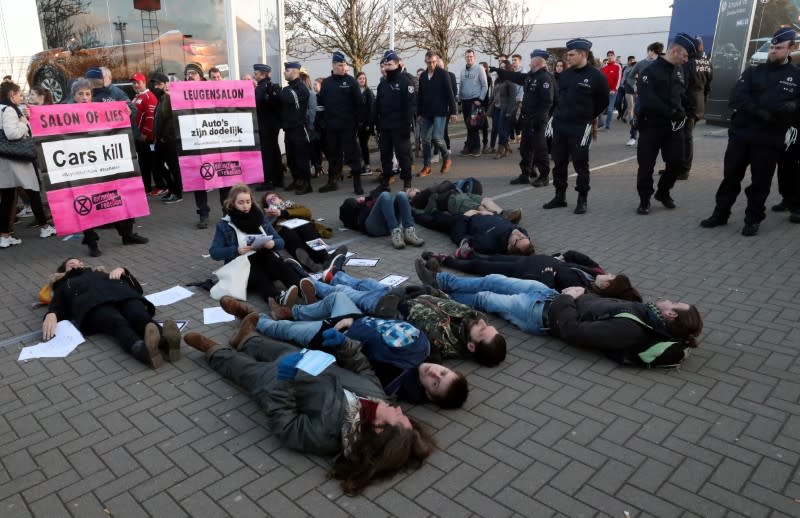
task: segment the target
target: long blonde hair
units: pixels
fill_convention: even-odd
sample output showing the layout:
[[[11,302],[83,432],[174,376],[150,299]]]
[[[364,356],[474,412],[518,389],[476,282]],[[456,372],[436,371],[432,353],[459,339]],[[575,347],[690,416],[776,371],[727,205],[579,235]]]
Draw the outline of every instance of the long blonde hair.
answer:
[[[256,205],[256,201],[253,192],[247,184],[241,183],[237,183],[232,186],[229,192],[227,197],[223,203],[223,207],[227,211],[234,207],[236,199],[239,194],[246,193],[250,195],[251,201],[254,207]]]

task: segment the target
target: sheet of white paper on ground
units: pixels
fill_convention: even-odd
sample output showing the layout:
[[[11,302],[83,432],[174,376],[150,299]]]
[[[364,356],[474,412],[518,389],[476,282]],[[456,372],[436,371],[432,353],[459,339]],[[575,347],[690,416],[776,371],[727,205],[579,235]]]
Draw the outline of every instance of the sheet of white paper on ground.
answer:
[[[378,281],[381,284],[392,287],[396,287],[409,279],[409,277],[400,275],[394,275],[390,274],[383,278]]]
[[[287,220],[280,223],[280,227],[281,226],[288,229],[293,229],[308,223],[311,223],[307,220],[297,218],[293,218]]]
[[[346,262],[346,266],[354,266],[371,267],[375,267],[378,263],[380,259],[379,258],[371,259],[355,258],[351,258]]]
[[[83,336],[77,328],[68,320],[58,321],[54,337],[49,341],[40,343],[33,346],[26,347],[21,350],[18,359],[20,361],[38,358],[61,358],[65,357],[73,351],[77,346],[85,341]]]
[[[337,246],[332,245],[328,245],[328,254],[331,255],[335,253],[338,248]],[[356,253],[351,251],[348,251],[345,255],[347,259],[353,256],[357,254]]]
[[[172,304],[184,299],[192,296],[194,293],[186,288],[179,286],[174,287],[163,291],[150,294],[144,297],[155,306],[163,306]]]
[[[297,368],[313,376],[317,376],[322,372],[330,365],[335,362],[335,357],[328,353],[316,350],[305,351],[302,359],[297,363]]]
[[[322,238],[318,238],[313,240],[307,241],[306,243],[312,250],[317,251],[326,250],[329,248],[327,244]]]
[[[204,324],[206,325],[218,323],[227,322],[235,320],[235,316],[227,313],[220,307],[213,307],[211,308],[204,308],[203,310]]]

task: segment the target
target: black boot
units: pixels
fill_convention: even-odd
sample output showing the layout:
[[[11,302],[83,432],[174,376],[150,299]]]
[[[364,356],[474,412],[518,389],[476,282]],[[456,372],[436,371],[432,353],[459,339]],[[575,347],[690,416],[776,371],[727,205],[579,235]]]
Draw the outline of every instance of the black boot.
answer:
[[[785,212],[790,210],[789,206],[785,199],[782,199],[780,203],[777,204],[772,206],[771,209],[774,212]]]
[[[357,195],[363,195],[364,191],[362,187],[361,179],[361,175],[359,174],[353,174],[353,179],[354,193]]]
[[[660,202],[665,208],[670,209],[675,209],[676,205],[670,195],[668,191],[662,191],[658,190],[654,195],[654,199]]]
[[[566,189],[560,189],[556,188],[556,193],[553,199],[542,206],[545,209],[551,209],[556,208],[567,207],[566,196]]]
[[[746,223],[745,224],[741,232],[742,235],[749,237],[754,236],[758,233],[759,227],[759,223],[754,223],[750,224]]]
[[[336,180],[333,178],[329,177],[329,179],[327,183],[319,188],[317,192],[323,193],[335,191],[339,188],[338,187]]]
[[[700,226],[704,228],[712,228],[723,225],[727,224],[728,220],[728,215],[724,215],[720,210],[715,209],[710,217],[700,222]]]
[[[650,202],[649,197],[640,197],[640,204],[636,212],[640,215],[648,215],[650,208]]]
[[[537,177],[535,181],[531,182],[534,187],[540,187],[547,186],[550,184],[549,173],[542,173]]]
[[[314,192],[311,186],[309,181],[303,180],[299,180],[296,185],[295,195],[302,195]]]
[[[528,175],[524,173],[522,173],[517,177],[516,177],[510,181],[511,186],[512,185],[528,185],[530,184],[530,180]]]
[[[578,197],[575,210],[574,208],[574,214],[583,214],[587,212],[587,194],[581,193]]]

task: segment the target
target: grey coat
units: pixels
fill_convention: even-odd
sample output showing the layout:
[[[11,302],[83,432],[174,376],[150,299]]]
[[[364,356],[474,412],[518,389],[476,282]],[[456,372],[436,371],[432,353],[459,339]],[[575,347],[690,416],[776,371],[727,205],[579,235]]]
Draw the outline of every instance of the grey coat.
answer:
[[[39,191],[39,185],[36,177],[36,173],[32,163],[0,157],[0,188],[6,188],[21,187],[27,190]],[[30,129],[27,120],[18,116],[14,107],[2,105],[2,116],[0,120],[0,127],[5,133],[7,139],[13,141],[30,134]]]
[[[493,89],[494,95],[492,103],[493,107],[499,108],[506,116],[510,116],[514,113],[516,106],[517,85],[511,81],[507,80],[499,80],[495,82]]]

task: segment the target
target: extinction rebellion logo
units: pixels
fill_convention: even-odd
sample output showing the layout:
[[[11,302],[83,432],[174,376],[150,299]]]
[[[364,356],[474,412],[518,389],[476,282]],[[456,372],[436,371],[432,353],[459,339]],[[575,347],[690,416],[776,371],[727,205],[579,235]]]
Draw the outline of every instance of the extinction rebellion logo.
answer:
[[[76,213],[80,216],[87,216],[94,210],[100,211],[123,205],[122,197],[117,190],[112,190],[88,196],[82,195],[75,198],[73,202],[73,207]]]
[[[204,180],[209,181],[214,178],[215,175],[219,177],[239,176],[243,175],[239,161],[221,161],[212,163],[208,162],[203,163],[200,167],[200,175]]]

